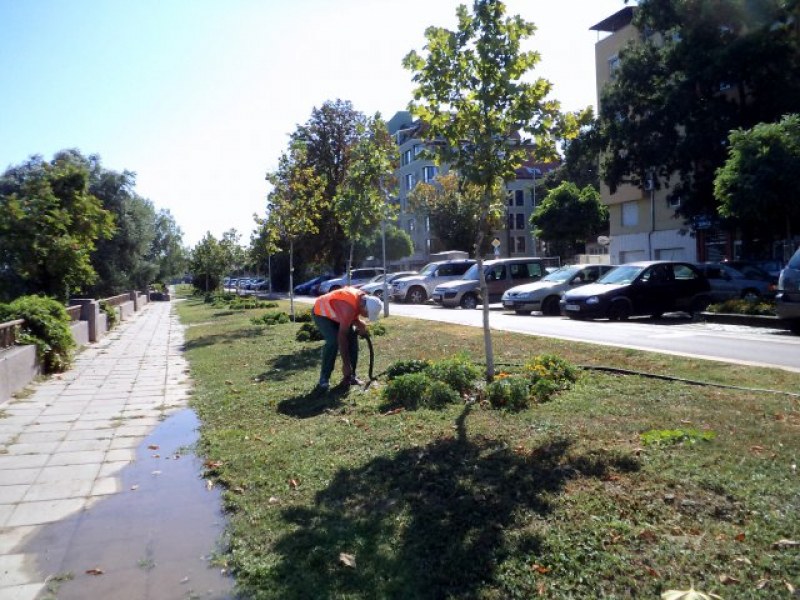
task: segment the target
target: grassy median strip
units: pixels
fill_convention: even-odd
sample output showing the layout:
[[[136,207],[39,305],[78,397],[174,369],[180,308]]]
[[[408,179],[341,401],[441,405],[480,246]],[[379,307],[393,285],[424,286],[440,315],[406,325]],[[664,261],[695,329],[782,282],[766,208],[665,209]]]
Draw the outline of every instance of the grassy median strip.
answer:
[[[225,559],[248,598],[291,598],[656,598],[663,590],[694,588],[729,598],[790,598],[790,586],[800,586],[800,484],[796,470],[800,445],[800,402],[793,396],[707,387],[585,370],[571,389],[521,412],[496,411],[484,403],[466,402],[441,409],[398,410],[381,399],[382,380],[365,391],[314,393],[321,342],[297,342],[298,323],[253,324],[265,310],[222,310],[191,298],[179,305],[195,389],[193,404],[202,422],[201,446],[209,476],[223,486],[230,520]],[[746,367],[499,332],[494,337],[498,369],[512,368],[539,354],[553,353],[577,365],[597,364],[748,387],[799,391],[800,374]],[[374,339],[377,373],[404,359],[437,359],[464,352],[482,361],[482,330],[392,316],[384,322],[387,334]],[[367,352],[363,343],[359,373],[366,376]]]

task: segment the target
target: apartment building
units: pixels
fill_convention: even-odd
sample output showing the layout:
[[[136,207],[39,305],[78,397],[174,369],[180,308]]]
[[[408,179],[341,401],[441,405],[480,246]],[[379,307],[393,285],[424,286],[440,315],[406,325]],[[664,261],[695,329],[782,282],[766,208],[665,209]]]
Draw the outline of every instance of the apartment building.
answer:
[[[651,182],[645,182],[643,186],[622,185],[612,194],[607,186],[601,183],[601,201],[608,206],[610,219],[610,242],[609,251],[611,264],[619,264],[640,260],[681,260],[694,261],[698,259],[697,240],[690,230],[683,225],[682,219],[675,218],[675,211],[679,206],[667,200],[667,191],[663,186],[657,191]],[[609,34],[599,39],[595,46],[596,78],[598,105],[603,87],[612,80],[619,65],[619,51],[627,42],[640,38],[640,33],[632,24],[635,7],[626,7],[590,28],[600,35]]]
[[[413,255],[403,260],[400,266],[407,267],[421,266],[430,261],[431,254],[452,250],[463,250],[471,253],[472,248],[444,248],[431,230],[427,215],[413,212],[408,205],[408,194],[418,182],[431,182],[439,173],[448,171],[446,165],[437,166],[433,160],[422,153],[428,142],[425,138],[424,125],[407,111],[399,111],[387,123],[388,132],[393,135],[399,148],[400,160],[396,173],[398,181],[398,196],[394,199],[398,208],[398,226],[409,234],[414,244]],[[538,244],[532,234],[529,220],[537,201],[536,186],[548,166],[529,163],[517,170],[516,179],[507,185],[507,203],[505,227],[493,233],[493,237],[500,241],[498,249],[501,257],[538,256]]]

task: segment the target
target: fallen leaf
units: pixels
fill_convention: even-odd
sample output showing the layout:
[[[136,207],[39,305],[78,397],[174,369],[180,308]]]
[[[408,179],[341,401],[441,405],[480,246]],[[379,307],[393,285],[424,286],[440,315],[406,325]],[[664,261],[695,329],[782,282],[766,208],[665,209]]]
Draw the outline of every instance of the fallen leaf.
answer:
[[[653,531],[649,530],[644,530],[636,536],[641,540],[653,542],[656,541],[657,537]]]
[[[151,450],[157,450],[160,448],[159,445],[151,444],[152,445],[148,445],[148,449]]]
[[[345,553],[340,553],[339,557],[339,561],[344,565],[351,568],[356,568],[356,560],[354,555]]]
[[[720,582],[724,585],[739,584],[740,580],[732,576],[725,574],[721,574],[718,578]]]
[[[160,455],[158,454],[154,454],[150,456],[152,456],[152,458],[160,458]]]
[[[275,497],[276,496],[271,496],[268,501],[270,505],[271,504],[276,504],[280,502],[279,498]]]
[[[295,479],[290,479],[288,482],[290,487],[293,489],[297,489],[299,486],[299,482]]]
[[[746,538],[745,533],[741,532],[742,533],[737,534],[734,539],[738,542],[742,542],[745,541]]]
[[[397,408],[381,413],[381,416],[389,416],[398,414],[404,411],[404,408]]]
[[[788,581],[784,580],[783,582],[790,593],[794,595],[795,593],[795,587]]]
[[[530,568],[540,574],[545,574],[549,573],[551,569],[547,567],[537,564],[533,564]]]
[[[233,381],[231,380],[225,380],[225,384],[229,385],[233,385]]]
[[[661,596],[662,600],[709,600],[713,599],[722,600],[720,596],[712,593],[706,593],[695,590],[692,585],[689,590],[668,590],[662,593]]]
[[[99,568],[95,568],[97,567],[86,570],[86,574],[97,576],[105,574],[103,573],[105,572],[101,569]]]
[[[800,546],[800,541],[791,540],[787,539],[782,539],[772,544],[772,548],[780,549]]]
[[[660,574],[653,568],[647,565],[644,565],[645,570],[647,571],[649,575],[655,578],[660,578]]]
[[[752,565],[752,561],[746,557],[736,557],[733,562],[739,564]]]
[[[756,453],[760,453],[764,451],[764,447],[759,445],[754,445],[750,447],[751,451],[752,451]]]
[[[224,464],[223,463],[222,461],[213,461],[209,460],[204,463],[204,466],[208,469],[215,469],[220,467]]]
[[[769,579],[762,579],[757,582],[756,587],[757,591],[758,590],[764,589],[769,583]]]

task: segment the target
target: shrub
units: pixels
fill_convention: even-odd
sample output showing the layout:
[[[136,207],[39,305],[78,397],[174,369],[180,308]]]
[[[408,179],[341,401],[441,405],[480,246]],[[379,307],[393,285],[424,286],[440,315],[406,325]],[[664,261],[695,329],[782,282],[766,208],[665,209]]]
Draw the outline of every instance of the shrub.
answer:
[[[324,339],[321,333],[313,322],[303,322],[296,335],[296,340],[302,342],[315,341],[319,341]]]
[[[100,301],[100,310],[106,315],[107,325],[107,329],[110,330],[114,328],[118,322],[118,314],[116,308],[104,301]]]
[[[406,408],[411,409],[417,408],[421,403],[432,380],[424,372],[414,372],[400,375],[390,380],[382,393],[384,399],[393,404],[398,404]]]
[[[543,354],[534,357],[523,366],[523,373],[534,383],[540,379],[545,379],[557,384],[559,389],[566,389],[577,380],[577,369],[567,361],[555,355],[549,354]]]
[[[531,398],[531,390],[532,386],[530,380],[526,377],[519,375],[512,375],[497,379],[486,386],[486,398],[492,407],[506,409],[514,411],[523,410],[529,406]]]
[[[730,299],[723,302],[709,305],[707,308],[707,312],[718,313],[771,316],[776,315],[774,302],[766,301],[762,300],[752,301],[744,299]]]
[[[70,330],[70,319],[64,306],[54,299],[38,296],[23,296],[6,305],[0,305],[0,322],[21,319],[25,320],[19,342],[35,344],[37,353],[47,373],[60,372],[65,370],[70,366],[75,343]]]
[[[460,354],[454,357],[437,361],[431,364],[426,368],[425,373],[432,379],[443,382],[461,394],[470,393],[475,387],[475,381],[481,376],[481,372],[477,366],[469,360],[467,356]]]
[[[251,318],[251,322],[255,325],[265,325],[272,326],[278,324],[288,323],[290,319],[289,315],[282,311],[270,311],[259,317],[255,317]]]
[[[295,311],[295,322],[301,323],[305,323],[312,322],[313,318],[312,317],[312,310],[303,310],[301,311]]]
[[[378,322],[376,323],[372,323],[368,325],[368,331],[370,335],[374,337],[386,335],[387,331],[385,325],[382,323]]]
[[[405,374],[422,372],[430,365],[429,361],[422,359],[408,359],[395,362],[386,370],[387,379],[391,380]]]
[[[440,408],[450,404],[460,403],[462,399],[458,392],[442,381],[430,380],[420,401],[420,404],[431,408]]]

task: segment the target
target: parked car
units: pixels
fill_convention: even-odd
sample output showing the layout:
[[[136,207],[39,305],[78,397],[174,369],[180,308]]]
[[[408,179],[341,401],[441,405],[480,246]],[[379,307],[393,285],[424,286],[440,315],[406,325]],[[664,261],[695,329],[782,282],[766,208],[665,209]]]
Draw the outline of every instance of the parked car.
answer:
[[[775,300],[776,304],[776,313],[779,318],[787,321],[790,329],[795,333],[800,334],[800,247],[791,258],[780,274],[777,292]]]
[[[423,303],[429,299],[437,285],[452,280],[460,278],[477,261],[470,259],[460,259],[431,262],[424,266],[417,275],[399,278],[392,283],[390,299],[396,302],[407,302],[416,304]]]
[[[748,277],[738,270],[724,263],[702,263],[697,265],[698,269],[706,276],[710,283],[712,300],[716,302],[721,302],[731,299],[745,299],[755,301],[762,297],[769,298],[775,296],[776,284],[768,280]]]
[[[747,277],[753,279],[762,279],[766,281],[774,283],[777,287],[778,275],[773,275],[754,263],[749,261],[737,260],[723,260],[722,263],[735,269]]]
[[[512,310],[518,314],[529,314],[533,311],[539,311],[548,316],[556,316],[561,314],[559,303],[561,295],[565,292],[596,281],[617,266],[609,265],[586,264],[562,267],[546,275],[539,281],[512,287],[503,294],[501,301],[505,309]]]
[[[482,263],[488,294],[488,303],[498,302],[506,290],[518,284],[539,281],[546,273],[544,259],[533,257],[521,257],[489,260]],[[470,267],[460,279],[450,281],[437,285],[434,289],[432,298],[435,303],[447,308],[461,307],[467,309],[475,309],[478,304],[482,304],[479,276],[478,263]]]
[[[297,285],[293,289],[293,293],[296,295],[307,295],[311,294],[312,288],[314,285],[318,285],[323,282],[334,277],[332,274],[323,274],[305,281]]]
[[[694,265],[682,262],[662,261],[643,261],[621,265],[610,271],[596,282],[564,293],[559,305],[568,317],[582,319],[605,318],[623,321],[632,316],[647,315],[656,318],[667,312],[683,311],[692,315],[705,309],[711,300],[711,288],[707,279]]]
[[[349,281],[346,275],[328,280],[319,284],[319,294],[324,294],[348,285],[357,287],[362,284],[369,282],[375,276],[383,273],[383,268],[377,267],[371,267],[369,268],[360,268],[351,270]]]
[[[399,278],[418,274],[416,271],[399,271],[401,272],[390,273],[385,276],[379,275],[374,278],[367,283],[360,286],[363,291],[381,298],[383,297],[384,285],[384,278],[386,281],[386,286],[388,290],[392,282]]]

